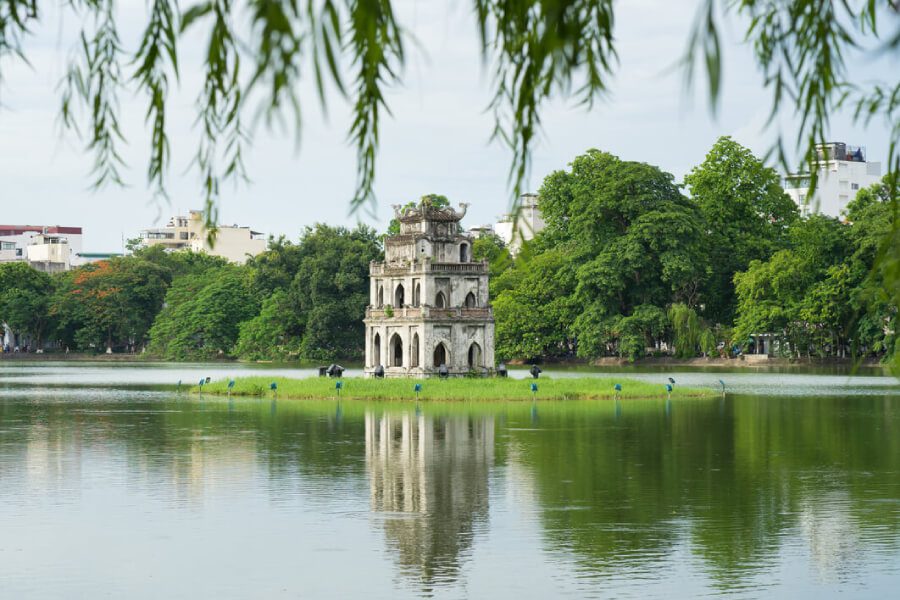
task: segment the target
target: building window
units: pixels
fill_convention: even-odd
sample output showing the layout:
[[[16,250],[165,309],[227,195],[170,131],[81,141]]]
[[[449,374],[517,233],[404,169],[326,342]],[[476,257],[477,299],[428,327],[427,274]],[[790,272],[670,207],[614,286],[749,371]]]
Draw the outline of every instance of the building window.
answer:
[[[384,293],[383,286],[379,285],[377,295],[377,306],[380,308],[384,306]]]
[[[373,362],[374,366],[379,366],[381,363],[381,339],[379,334],[375,333],[373,340],[373,353],[372,351],[373,358]]]
[[[467,263],[469,258],[468,253],[468,245],[464,243],[460,245],[459,255],[459,259],[461,263]]]
[[[857,183],[851,183],[851,189],[854,190],[858,190],[859,188],[859,184]]]
[[[402,340],[399,335],[395,333],[391,338],[390,344],[391,366],[398,367],[403,367],[403,345]]]
[[[469,349],[468,354],[468,367],[471,369],[477,368],[482,366],[482,352],[480,347],[477,343],[473,342]]]
[[[469,292],[465,299],[465,308],[474,308],[478,305],[474,293]]]
[[[433,364],[435,368],[439,368],[439,367],[448,363],[448,359],[449,355],[444,344],[440,342],[436,347],[434,351],[433,360]]]
[[[395,291],[394,298],[394,304],[395,308],[402,308],[404,304],[404,289],[402,284],[398,284],[398,285]]]
[[[413,306],[418,308],[420,305],[420,298],[421,288],[419,283],[417,282],[414,287]]]
[[[435,303],[435,308],[446,308],[447,304],[446,295],[445,297],[444,293],[439,291],[436,296]]]
[[[410,367],[419,367],[419,337],[416,332],[413,336],[410,349]]]

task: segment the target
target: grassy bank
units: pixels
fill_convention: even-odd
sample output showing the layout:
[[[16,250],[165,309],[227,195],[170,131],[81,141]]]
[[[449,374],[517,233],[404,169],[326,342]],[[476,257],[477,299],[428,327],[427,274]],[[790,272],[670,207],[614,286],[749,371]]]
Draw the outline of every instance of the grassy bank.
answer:
[[[414,386],[418,383],[422,386],[419,396],[421,400],[454,400],[473,401],[496,400],[532,400],[531,383],[537,383],[538,389],[535,395],[538,399],[568,400],[613,399],[617,395],[614,387],[618,382],[622,387],[619,398],[663,398],[667,397],[666,378],[661,376],[658,384],[619,378],[542,378],[538,380],[497,379],[429,379],[423,380],[346,378],[342,379],[341,397],[349,399],[384,400],[415,400]],[[276,382],[278,398],[315,399],[333,398],[337,396],[336,380],[316,377],[301,379],[248,377],[236,379],[231,394],[238,396],[272,396],[270,384]],[[676,385],[671,397],[707,397],[719,393],[715,389],[681,387]],[[228,380],[219,380],[203,386],[203,394],[228,394]],[[191,391],[198,392],[199,388],[195,385]]]

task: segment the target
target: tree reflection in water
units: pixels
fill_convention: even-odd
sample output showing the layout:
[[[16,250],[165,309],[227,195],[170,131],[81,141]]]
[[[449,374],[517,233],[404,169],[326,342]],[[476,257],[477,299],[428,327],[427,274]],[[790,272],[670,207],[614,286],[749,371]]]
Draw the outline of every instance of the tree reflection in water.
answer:
[[[401,572],[427,586],[456,581],[462,563],[471,551],[476,530],[488,520],[489,473],[494,453],[494,419],[489,416],[462,416],[438,417],[408,412],[396,413],[367,411],[365,415],[366,462],[370,486],[371,509],[381,517],[388,544],[396,553]]]

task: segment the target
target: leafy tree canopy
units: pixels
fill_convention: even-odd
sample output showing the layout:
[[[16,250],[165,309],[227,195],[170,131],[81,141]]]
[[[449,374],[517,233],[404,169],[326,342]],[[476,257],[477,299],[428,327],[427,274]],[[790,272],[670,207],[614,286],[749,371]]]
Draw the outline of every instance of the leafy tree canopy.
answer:
[[[48,274],[38,271],[25,262],[0,263],[0,324],[4,323],[15,333],[21,333],[33,337],[39,348],[50,317],[49,311],[50,299],[54,291],[54,281]]]
[[[692,170],[685,178],[685,185],[701,213],[708,236],[704,245],[705,254],[709,257],[710,272],[701,292],[706,318],[719,322],[730,322],[733,317],[735,302],[732,280],[734,272],[746,270],[751,260],[765,260],[776,251],[787,248],[787,228],[798,219],[798,210],[794,202],[785,194],[776,171],[767,167],[747,149],[728,137],[722,137],[714,145],[703,162]]]

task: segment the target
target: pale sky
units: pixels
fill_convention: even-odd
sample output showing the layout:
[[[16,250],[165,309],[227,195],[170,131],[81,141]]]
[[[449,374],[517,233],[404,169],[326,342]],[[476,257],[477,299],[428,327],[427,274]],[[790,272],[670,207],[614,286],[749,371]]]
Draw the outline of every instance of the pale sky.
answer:
[[[384,118],[377,176],[375,214],[347,215],[356,173],[355,150],[347,143],[348,101],[333,97],[325,120],[310,81],[304,84],[305,120],[299,152],[295,152],[293,135],[257,129],[246,163],[252,182],[225,191],[220,210],[222,224],[248,225],[258,231],[296,238],[304,226],[319,222],[352,226],[358,220],[382,229],[391,215],[390,204],[404,203],[427,193],[442,193],[454,203],[470,202],[467,227],[492,222],[509,207],[510,197],[507,178],[510,156],[505,148],[488,140],[493,123],[485,109],[490,97],[490,75],[482,65],[474,17],[468,1],[394,0],[400,19],[420,45],[409,44],[404,84],[387,94],[393,116]],[[60,82],[76,32],[76,19],[46,12],[42,25],[25,44],[31,66],[5,61],[0,96],[0,223],[83,226],[85,251],[121,251],[122,237],[135,237],[142,228],[164,224],[170,215],[203,206],[198,176],[188,168],[197,144],[194,104],[201,75],[203,27],[180,44],[181,84],[171,95],[168,106],[173,158],[169,182],[171,205],[154,201],[145,180],[148,137],[144,124],[144,99],[129,93],[122,97],[121,121],[128,143],[124,150],[128,187],[89,190],[90,157],[74,134],[61,134],[57,122]],[[738,43],[741,24],[732,21],[727,45],[723,101],[716,119],[709,115],[701,87],[691,100],[684,95],[681,75],[674,64],[683,51],[695,10],[694,0],[631,0],[617,3],[616,36],[620,62],[611,85],[612,96],[588,112],[573,101],[556,100],[543,110],[543,133],[535,151],[529,189],[536,191],[544,177],[591,147],[607,151],[629,160],[648,162],[674,174],[677,181],[701,160],[719,135],[730,135],[762,156],[773,136],[762,129],[770,102],[747,47]],[[867,128],[852,125],[848,115],[838,115],[832,122],[831,139],[867,146],[869,161],[886,161],[889,136],[880,121]],[[121,0],[122,43],[132,51],[147,13],[145,1]],[[890,78],[899,65],[885,58],[876,63],[851,59],[850,69],[862,80]]]

